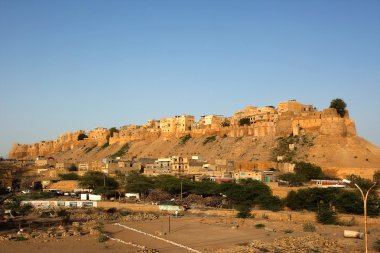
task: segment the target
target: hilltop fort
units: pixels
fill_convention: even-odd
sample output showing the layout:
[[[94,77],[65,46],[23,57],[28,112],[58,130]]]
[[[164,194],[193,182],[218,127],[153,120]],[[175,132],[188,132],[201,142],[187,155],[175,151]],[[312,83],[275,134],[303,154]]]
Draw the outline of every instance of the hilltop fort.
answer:
[[[188,135],[192,137],[218,136],[239,137],[253,136],[255,137],[296,135],[310,133],[317,133],[325,135],[342,136],[356,136],[355,122],[349,117],[347,112],[344,117],[339,116],[335,109],[329,108],[322,111],[317,110],[311,105],[306,105],[292,100],[279,103],[277,109],[273,106],[258,107],[252,106],[247,106],[242,110],[238,111],[231,117],[226,117],[218,115],[208,115],[202,116],[196,123],[194,115],[182,115],[171,117],[162,118],[159,120],[149,120],[143,126],[135,125],[122,126],[119,130],[111,133],[110,129],[99,127],[87,132],[83,130],[72,133],[63,133],[56,140],[44,141],[33,144],[14,144],[8,156],[17,159],[29,157],[45,156],[79,147],[95,145],[100,147],[106,144],[112,145],[144,140],[155,140],[161,138],[169,138],[173,137],[178,138]],[[79,138],[82,134],[85,138]]]
[[[380,166],[380,149],[374,145],[357,136],[355,124],[346,110],[343,116],[333,108],[318,110],[312,105],[304,104],[294,100],[278,103],[277,107],[273,106],[266,106],[262,107],[248,106],[229,117],[214,114],[202,116],[196,121],[194,116],[185,114],[176,116],[149,120],[143,125],[130,125],[111,129],[99,127],[87,132],[83,130],[71,133],[63,133],[55,140],[50,140],[32,144],[14,144],[9,153],[9,159],[34,159],[39,156],[53,157],[58,161],[73,162],[90,162],[102,160],[103,158],[120,156],[123,160],[133,160],[143,158],[154,158],[167,157],[175,155],[184,156],[200,155],[209,161],[214,161],[218,159],[231,159],[237,161],[283,162],[306,161],[318,164],[326,171],[330,171],[334,174],[344,171],[348,173],[358,173],[358,169],[363,176],[367,173],[369,178]]]

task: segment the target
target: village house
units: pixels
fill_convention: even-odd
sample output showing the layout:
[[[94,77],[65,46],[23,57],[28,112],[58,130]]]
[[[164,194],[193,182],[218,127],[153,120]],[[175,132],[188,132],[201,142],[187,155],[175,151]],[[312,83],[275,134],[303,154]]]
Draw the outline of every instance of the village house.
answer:
[[[44,158],[46,157],[40,156],[38,157],[37,157],[35,161],[35,165],[38,167],[54,167],[56,162],[54,158],[52,157]]]
[[[66,170],[71,167],[71,164],[66,162],[57,162],[55,165],[55,169],[58,170],[62,170],[62,171]]]
[[[293,112],[297,114],[300,113],[313,111],[314,109],[313,105],[307,105],[297,102],[299,101],[293,100],[288,100],[290,101],[282,102],[278,103],[278,112],[280,115],[285,112]]]
[[[82,162],[84,163],[79,163],[77,167],[78,167],[78,171],[80,171],[85,172],[90,170],[91,168],[91,166],[89,162]]]
[[[268,121],[273,122],[277,120],[278,116],[276,108],[272,106],[259,107],[251,106],[246,106],[243,110],[235,112],[232,118],[232,121],[233,125],[239,125],[239,123],[240,119],[245,118],[249,118],[250,120],[250,124],[255,124],[256,122],[263,121]]]
[[[256,180],[267,183],[276,181],[276,176],[274,171],[238,171],[234,173],[234,176],[235,180],[247,179],[251,179]]]
[[[159,158],[153,163],[149,163],[145,165],[144,171],[144,175],[149,176],[168,175],[171,173],[171,158]]]

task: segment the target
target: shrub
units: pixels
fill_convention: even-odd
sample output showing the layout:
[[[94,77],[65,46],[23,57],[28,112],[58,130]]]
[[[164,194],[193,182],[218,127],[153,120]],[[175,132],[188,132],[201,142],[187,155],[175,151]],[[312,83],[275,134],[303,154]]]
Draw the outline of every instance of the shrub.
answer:
[[[19,236],[17,237],[13,240],[18,241],[25,241],[28,239],[22,236]]]
[[[380,239],[379,239],[375,241],[373,245],[373,247],[376,252],[380,252]]]
[[[239,126],[250,125],[251,124],[250,119],[251,118],[244,117],[246,118],[241,118],[239,121]]]
[[[334,99],[333,99],[330,104],[330,108],[332,108],[336,109],[337,113],[342,117],[344,117],[346,112],[345,110],[347,105],[346,104],[342,99],[338,98]]]
[[[73,172],[74,171],[78,171],[78,169],[76,165],[75,164],[71,164],[71,165],[68,169],[68,171]]]
[[[100,243],[105,242],[110,239],[109,238],[106,234],[101,233],[100,235],[99,233],[98,240]]]
[[[105,212],[112,214],[117,212],[117,209],[113,207],[114,208],[110,208]]]
[[[80,176],[78,174],[74,173],[68,173],[66,174],[59,174],[58,176],[63,180],[79,180],[80,178]]]
[[[83,140],[86,138],[88,138],[88,136],[86,134],[82,133],[78,135],[77,139],[78,141]]]
[[[307,223],[303,224],[303,231],[306,232],[315,232],[316,230],[315,226],[311,223]]]
[[[280,198],[276,196],[268,195],[260,195],[256,200],[256,201],[262,209],[274,211],[279,211],[282,209],[283,205],[283,204]]]
[[[251,212],[251,207],[248,205],[240,205],[236,207],[237,211],[238,209],[237,218],[249,218],[251,217],[250,210]]]
[[[129,149],[129,143],[124,144],[116,153],[115,153],[110,156],[111,158],[115,159],[117,157],[121,157],[127,153]]]
[[[257,224],[255,224],[255,228],[258,229],[264,228],[265,226],[265,224],[259,223]]]
[[[212,142],[216,140],[216,136],[212,136],[205,138],[205,140],[203,141],[203,145],[205,145],[210,142]]]
[[[114,135],[114,133],[119,133],[119,130],[115,127],[113,127],[109,129],[110,137],[113,137]]]
[[[185,143],[191,139],[191,135],[189,134],[186,135],[180,138],[180,144],[182,145],[187,144]]]
[[[33,206],[30,204],[23,204],[25,205],[21,205],[18,211],[21,214],[19,215],[25,216],[29,214],[33,211]]]
[[[325,205],[323,205],[317,213],[316,217],[318,222],[318,223],[325,224],[336,224],[337,222],[337,217],[336,213],[327,206]]]
[[[86,148],[85,152],[86,154],[92,151],[96,146],[95,144],[94,146]]]
[[[106,148],[110,145],[108,140],[106,143],[101,146],[99,150],[102,150]]]
[[[220,123],[221,127],[229,127],[231,124],[229,120],[225,119],[224,121]]]

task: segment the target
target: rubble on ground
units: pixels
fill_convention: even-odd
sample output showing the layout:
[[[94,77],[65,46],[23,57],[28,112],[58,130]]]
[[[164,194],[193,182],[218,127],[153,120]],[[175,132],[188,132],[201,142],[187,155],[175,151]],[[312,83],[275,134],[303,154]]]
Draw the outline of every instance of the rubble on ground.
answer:
[[[297,237],[286,237],[278,238],[271,242],[266,242],[257,240],[250,243],[246,246],[240,246],[229,249],[223,249],[215,251],[215,253],[252,253],[271,252],[292,253],[296,252],[301,253],[322,252],[326,253],[347,252],[343,247],[339,245],[337,240],[326,238],[319,235],[307,235],[309,236]]]

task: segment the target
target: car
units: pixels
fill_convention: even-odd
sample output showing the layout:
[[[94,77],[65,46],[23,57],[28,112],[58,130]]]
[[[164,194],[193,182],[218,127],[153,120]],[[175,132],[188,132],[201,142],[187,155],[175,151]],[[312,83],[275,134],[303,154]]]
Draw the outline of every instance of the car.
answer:
[[[21,193],[25,194],[29,194],[30,192],[30,190],[26,189],[28,190],[22,190]]]

